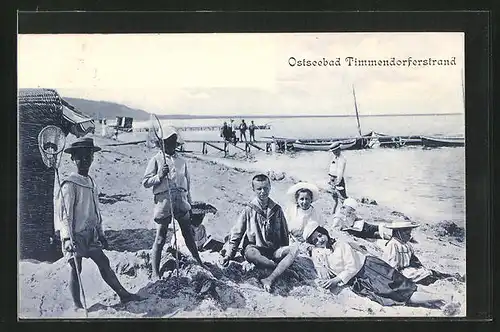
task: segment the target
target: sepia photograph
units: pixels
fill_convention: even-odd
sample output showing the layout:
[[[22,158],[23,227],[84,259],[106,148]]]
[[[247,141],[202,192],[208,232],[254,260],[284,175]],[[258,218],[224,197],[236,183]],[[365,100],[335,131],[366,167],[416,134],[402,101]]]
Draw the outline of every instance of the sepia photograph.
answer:
[[[21,34],[17,35],[18,124],[18,319],[233,318],[466,317],[466,300],[465,105],[464,32],[380,32],[288,33]]]

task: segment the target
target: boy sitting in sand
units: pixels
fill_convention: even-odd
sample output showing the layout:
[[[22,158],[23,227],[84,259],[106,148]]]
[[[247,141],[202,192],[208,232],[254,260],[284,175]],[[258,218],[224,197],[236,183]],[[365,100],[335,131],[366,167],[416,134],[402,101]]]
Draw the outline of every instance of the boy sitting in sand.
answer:
[[[458,274],[453,275],[439,272],[434,270],[426,269],[417,257],[411,244],[409,243],[412,238],[412,229],[418,227],[419,225],[410,221],[394,219],[392,224],[385,225],[387,228],[392,230],[392,236],[388,242],[383,245],[384,251],[382,258],[391,266],[416,283],[424,285],[429,285],[440,279],[450,278],[454,278],[461,281],[465,280]]]
[[[70,280],[70,287],[75,310],[84,309],[80,297],[80,287],[77,273],[81,273],[82,265],[82,257],[91,258],[98,267],[103,279],[118,295],[122,303],[142,299],[138,295],[129,293],[120,283],[117,277],[109,265],[109,261],[102,249],[107,247],[107,242],[102,227],[102,222],[98,202],[98,191],[94,181],[88,174],[89,169],[93,161],[93,153],[102,150],[95,146],[91,138],[80,138],[64,151],[71,154],[71,159],[75,162],[78,172],[71,174],[61,185],[62,201],[59,193],[55,198],[55,208],[57,220],[55,224],[60,233],[63,254],[68,258],[71,267]],[[76,267],[73,255],[76,257],[77,265]]]
[[[222,266],[228,266],[229,262],[234,256],[241,241],[243,238],[243,244],[242,255],[247,261],[256,265],[257,267],[274,269],[270,276],[260,280],[265,290],[269,292],[275,279],[279,276],[292,264],[298,253],[298,246],[289,246],[289,235],[286,220],[282,208],[269,197],[271,186],[270,180],[265,174],[260,174],[253,177],[252,182],[252,188],[255,194],[255,198],[244,208],[231,232],[226,253],[222,259]]]
[[[345,231],[354,236],[362,238],[381,239],[391,239],[391,231],[387,229],[382,225],[375,225],[367,223],[355,214],[358,204],[356,200],[352,198],[347,198],[339,210],[334,216],[333,221],[332,228],[338,230]]]
[[[202,267],[206,268],[201,259],[198,252],[191,228],[191,220],[190,216],[191,204],[190,181],[186,160],[176,153],[177,141],[178,134],[173,127],[168,127],[164,130],[165,138],[163,141],[164,151],[160,151],[150,159],[145,172],[143,180],[143,184],[145,188],[153,187],[154,201],[154,208],[153,217],[157,227],[156,237],[152,249],[152,269],[154,277],[161,278],[160,269],[161,254],[166,241],[166,234],[173,215],[178,222],[187,247],[195,259]]]

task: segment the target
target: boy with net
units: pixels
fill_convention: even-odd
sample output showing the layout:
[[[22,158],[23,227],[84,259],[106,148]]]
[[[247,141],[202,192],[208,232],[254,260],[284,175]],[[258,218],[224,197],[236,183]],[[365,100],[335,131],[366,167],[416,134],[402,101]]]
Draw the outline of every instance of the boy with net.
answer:
[[[157,226],[157,230],[155,239],[152,250],[152,268],[153,276],[157,279],[161,279],[160,270],[161,253],[166,242],[166,238],[168,227],[173,218],[177,220],[187,247],[190,252],[195,259],[203,268],[207,268],[201,260],[193,235],[191,228],[191,206],[190,179],[186,161],[176,151],[178,134],[173,127],[167,127],[164,132],[163,147],[164,151],[160,150],[157,154],[150,159],[145,172],[142,183],[145,188],[152,188],[154,196],[154,207],[153,218]]]
[[[107,247],[107,241],[103,232],[101,216],[98,203],[98,191],[95,183],[88,173],[93,161],[93,154],[102,149],[94,145],[92,138],[80,138],[63,151],[69,153],[77,168],[77,173],[72,173],[62,182],[60,191],[55,198],[55,211],[58,219],[55,224],[60,233],[63,254],[68,257],[71,268],[70,279],[70,288],[75,310],[84,309],[80,297],[80,288],[78,275],[82,269],[82,257],[92,259],[97,266],[103,279],[117,294],[122,303],[143,299],[137,295],[130,293],[122,286],[109,264],[109,260],[102,249]]]

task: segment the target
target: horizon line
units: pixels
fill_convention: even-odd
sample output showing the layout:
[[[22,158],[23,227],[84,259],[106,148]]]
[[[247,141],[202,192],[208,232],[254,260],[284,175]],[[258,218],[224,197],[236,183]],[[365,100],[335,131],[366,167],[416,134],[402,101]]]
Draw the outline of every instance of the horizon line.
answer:
[[[156,113],[159,118],[168,118],[172,117],[179,118],[197,118],[201,119],[216,118],[232,118],[236,119],[247,118],[299,118],[303,117],[312,118],[337,117],[356,117],[356,115],[345,114],[335,115],[331,114],[301,115],[285,114],[287,115],[265,115],[267,114],[259,115],[244,115],[246,114],[238,115],[233,114],[231,115],[212,115],[190,114],[160,114]],[[402,113],[390,114],[391,113],[377,114],[359,115],[359,117],[380,117],[403,116],[436,116],[459,115],[465,115],[465,113],[457,112],[452,112],[448,113],[412,113],[406,114]]]

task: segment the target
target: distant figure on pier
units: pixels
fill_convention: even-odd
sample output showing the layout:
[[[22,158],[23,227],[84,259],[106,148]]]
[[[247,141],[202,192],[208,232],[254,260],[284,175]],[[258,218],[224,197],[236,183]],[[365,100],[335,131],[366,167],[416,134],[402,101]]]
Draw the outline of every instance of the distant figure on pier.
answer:
[[[239,126],[240,134],[240,141],[243,141],[243,137],[246,142],[247,140],[246,135],[247,125],[244,119],[242,119],[242,121]]]
[[[231,133],[231,137],[233,138],[233,142],[235,145],[237,141],[236,132],[238,128],[238,127],[236,123],[232,118],[230,121]]]
[[[221,137],[225,139],[227,141],[232,141],[232,129],[227,125],[227,121],[226,123],[225,121],[221,129]]]
[[[347,198],[345,181],[344,178],[344,174],[346,166],[346,159],[341,153],[341,145],[338,141],[331,144],[329,151],[333,153],[333,158],[330,164],[329,171],[330,183],[332,191],[332,195],[334,202],[333,213],[335,214],[340,206],[339,201],[342,202]]]
[[[256,142],[255,141],[255,131],[257,128],[257,126],[255,125],[253,120],[252,120],[250,125],[248,129],[249,129],[249,136],[250,141]]]
[[[271,151],[274,155],[277,151],[277,142],[274,136],[272,136],[271,149]]]

